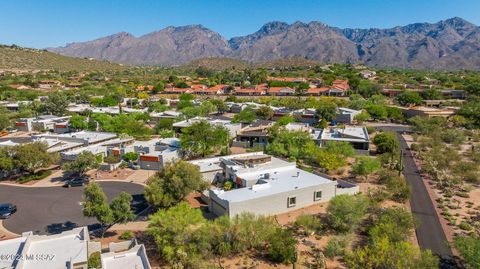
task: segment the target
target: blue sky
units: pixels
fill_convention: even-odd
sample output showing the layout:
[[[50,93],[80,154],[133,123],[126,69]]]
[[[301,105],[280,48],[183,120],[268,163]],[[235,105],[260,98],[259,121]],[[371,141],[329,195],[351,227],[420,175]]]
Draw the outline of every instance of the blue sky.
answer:
[[[443,19],[459,16],[480,26],[480,0],[309,0],[242,0],[159,0],[155,1],[99,0],[46,0],[40,1],[28,0],[0,0],[0,44],[15,44],[28,47],[41,48],[64,45],[69,42],[78,41],[85,41],[123,31],[139,36],[171,25],[178,26],[192,24],[201,24],[221,34],[227,38],[248,34],[257,30],[265,23],[271,21],[284,21],[290,23],[297,21],[309,22],[314,20],[339,27],[371,28],[369,27],[385,28],[417,22],[435,22]]]

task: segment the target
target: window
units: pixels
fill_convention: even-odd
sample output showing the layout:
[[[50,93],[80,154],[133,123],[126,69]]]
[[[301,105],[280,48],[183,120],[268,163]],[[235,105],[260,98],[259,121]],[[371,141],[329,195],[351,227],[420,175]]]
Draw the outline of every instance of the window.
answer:
[[[296,197],[288,197],[287,203],[287,207],[295,207],[296,203]]]
[[[315,191],[314,194],[314,201],[317,201],[322,199],[322,191]]]

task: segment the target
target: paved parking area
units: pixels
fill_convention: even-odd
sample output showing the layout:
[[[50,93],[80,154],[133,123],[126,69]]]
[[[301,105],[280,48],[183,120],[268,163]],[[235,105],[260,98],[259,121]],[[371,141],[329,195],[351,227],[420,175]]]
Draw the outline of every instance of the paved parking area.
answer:
[[[66,188],[58,187],[24,187],[4,185],[0,185],[0,203],[12,203],[16,205],[18,210],[11,218],[3,221],[3,226],[10,231],[19,234],[23,232],[30,231],[41,234],[56,233],[73,228],[77,226],[92,225],[96,224],[96,219],[83,217],[81,204],[83,192],[83,187]],[[123,191],[132,194],[134,200],[132,204],[135,212],[138,213],[147,207],[143,194],[144,188],[142,185],[124,182],[99,182],[105,192],[109,200]]]

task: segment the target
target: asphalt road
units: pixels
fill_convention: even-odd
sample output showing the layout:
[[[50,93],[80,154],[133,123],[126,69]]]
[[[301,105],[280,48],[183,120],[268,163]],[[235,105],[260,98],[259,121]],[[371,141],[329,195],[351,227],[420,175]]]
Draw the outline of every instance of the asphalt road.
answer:
[[[416,229],[416,234],[419,244],[422,249],[430,249],[432,253],[438,255],[441,259],[441,268],[454,268],[452,251],[448,245],[447,239],[441,225],[430,197],[415,164],[412,154],[401,134],[401,132],[410,130],[406,127],[383,126],[378,128],[385,130],[397,132],[398,139],[399,139],[401,148],[404,153],[403,160],[404,169],[403,173],[406,178],[407,182],[412,188],[412,195],[410,201],[411,209],[413,214],[419,222],[419,225]]]
[[[0,203],[12,203],[17,205],[17,211],[13,216],[8,219],[3,221],[3,226],[10,231],[18,234],[29,231],[40,234],[58,233],[75,227],[89,225],[94,228],[97,221],[93,218],[87,218],[83,216],[81,203],[83,192],[83,187],[64,188],[60,187],[18,187],[14,186],[0,185]],[[142,185],[123,182],[100,182],[101,185],[109,200],[116,196],[123,191],[132,194],[133,198],[132,204],[133,210],[138,213],[147,207],[143,194],[144,187]]]

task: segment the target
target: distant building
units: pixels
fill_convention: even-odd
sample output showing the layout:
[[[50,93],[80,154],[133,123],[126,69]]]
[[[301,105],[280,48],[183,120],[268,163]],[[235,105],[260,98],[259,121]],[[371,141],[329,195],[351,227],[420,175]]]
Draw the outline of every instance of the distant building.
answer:
[[[348,127],[342,128],[330,127],[328,128],[322,129],[318,137],[314,138],[321,146],[325,146],[329,141],[346,142],[350,143],[357,152],[358,153],[369,154],[369,136],[367,131],[365,127]]]
[[[269,95],[278,96],[286,96],[293,95],[295,94],[295,90],[289,87],[271,87],[268,89],[268,93]]]
[[[209,210],[218,216],[225,215],[233,217],[244,212],[265,215],[274,215],[279,214],[327,201],[336,195],[343,194],[353,194],[359,191],[358,186],[341,181],[332,180],[297,168],[295,163],[291,163],[259,152],[254,152],[195,161],[191,163],[198,165],[201,171],[205,171],[210,174],[215,173],[216,180],[233,182],[234,189],[230,190],[213,189],[209,190]]]
[[[41,130],[55,130],[55,125],[58,123],[64,122],[71,117],[69,116],[65,116],[45,115],[41,115],[33,118],[21,118],[15,122],[15,127],[20,131],[30,132],[36,130],[40,131]],[[59,128],[58,131],[62,132],[65,131]]]
[[[355,116],[361,113],[361,111],[347,108],[339,107],[337,110],[336,116],[335,118],[335,122],[338,123],[352,124],[354,120]]]
[[[233,123],[229,120],[219,119],[215,119],[203,117],[195,117],[195,118],[184,120],[185,121],[176,122],[173,124],[173,128],[177,133],[181,133],[182,129],[190,126],[195,123],[202,121],[205,121],[215,126],[221,126],[225,128],[229,131],[229,135],[232,137],[235,137],[237,133],[241,128],[242,127],[240,123]]]
[[[137,162],[141,169],[152,170],[158,171],[162,169],[166,163],[181,157],[180,150],[180,143],[179,139],[175,138],[165,138],[161,139],[154,139],[147,141],[136,141],[133,146],[134,146],[134,151],[139,154],[138,160]]]
[[[249,147],[253,147],[264,146],[268,143],[268,139],[269,135],[268,129],[273,126],[274,122],[272,121],[261,120],[257,120],[257,121],[241,129],[237,133],[236,138],[233,142],[232,146]]]
[[[376,76],[376,72],[375,71],[367,70],[363,70],[360,72],[360,76],[365,79],[370,79],[375,77]]]
[[[455,109],[447,108],[443,109],[441,108],[437,108],[420,106],[416,106],[416,107],[405,108],[403,107],[399,107],[402,111],[405,116],[409,118],[412,117],[418,116],[431,118],[432,117],[443,117],[447,118],[455,114],[456,110]]]

